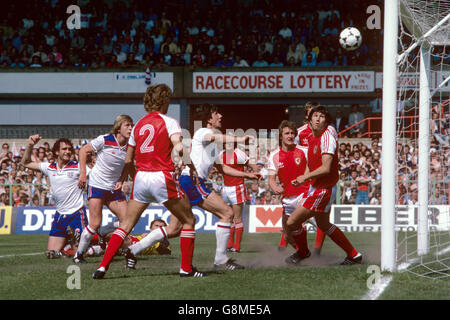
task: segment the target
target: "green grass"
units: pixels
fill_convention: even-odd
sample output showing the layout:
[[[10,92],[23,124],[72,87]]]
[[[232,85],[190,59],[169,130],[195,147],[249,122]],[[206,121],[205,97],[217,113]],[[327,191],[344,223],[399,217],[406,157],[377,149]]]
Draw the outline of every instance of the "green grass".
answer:
[[[302,300],[359,300],[368,292],[367,280],[371,274],[367,273],[368,266],[372,264],[380,265],[379,233],[348,233],[349,238],[358,250],[363,251],[365,259],[364,264],[355,266],[339,266],[345,255],[330,239],[326,239],[321,258],[306,259],[300,267],[287,267],[284,263],[284,258],[293,251],[289,249],[285,252],[277,252],[280,234],[245,234],[241,253],[228,254],[247,266],[246,270],[213,272],[212,267],[215,249],[215,234],[198,233],[196,239],[194,264],[199,270],[211,272],[207,278],[179,278],[178,273],[180,260],[179,239],[171,239],[173,253],[169,256],[143,256],[138,259],[137,270],[124,270],[124,257],[116,257],[104,280],[93,280],[91,276],[102,258],[89,258],[89,264],[79,265],[81,272],[81,288],[70,290],[67,286],[67,281],[72,274],[67,272],[68,267],[73,265],[72,260],[67,258],[48,260],[43,254],[48,237],[44,235],[9,235],[0,237],[0,300],[14,300],[18,299],[33,300],[138,300],[142,299],[163,300]],[[450,298],[449,279],[429,279],[415,276],[409,273],[402,273],[393,275],[393,280],[379,299],[415,299],[446,300]],[[314,240],[314,235],[309,234],[310,248]],[[35,255],[23,255],[31,253],[42,253]]]

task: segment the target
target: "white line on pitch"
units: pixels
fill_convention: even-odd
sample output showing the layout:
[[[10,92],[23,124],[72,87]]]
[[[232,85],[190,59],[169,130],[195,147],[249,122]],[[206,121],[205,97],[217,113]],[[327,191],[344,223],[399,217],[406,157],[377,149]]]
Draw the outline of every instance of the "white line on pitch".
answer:
[[[360,299],[363,300],[375,300],[379,298],[379,297],[389,285],[393,278],[392,274],[387,276],[382,276],[377,284],[374,288],[370,289],[368,293]],[[405,270],[412,264],[416,263],[419,259],[420,258],[415,258],[406,263],[401,264],[398,268],[399,271],[404,270]],[[446,253],[450,250],[450,246],[448,246],[437,253],[438,256]]]
[[[361,298],[361,300],[376,300],[384,291],[389,285],[393,278],[392,274],[387,276],[382,276],[377,284],[371,289],[369,291],[366,295]]]
[[[34,253],[18,254],[13,254],[0,256],[0,258],[14,257],[17,256],[30,256],[43,254],[43,252],[36,252],[38,253]]]

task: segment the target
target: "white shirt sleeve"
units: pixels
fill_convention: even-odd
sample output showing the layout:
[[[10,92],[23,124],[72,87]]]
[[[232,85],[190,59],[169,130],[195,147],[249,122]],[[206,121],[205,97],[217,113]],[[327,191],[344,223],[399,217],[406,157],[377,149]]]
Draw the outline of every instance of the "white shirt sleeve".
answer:
[[[321,154],[335,154],[336,149],[337,147],[337,141],[334,135],[328,130],[327,130],[322,134],[321,141]]]
[[[166,121],[165,122],[169,137],[170,137],[174,134],[178,133],[181,134],[181,128],[177,120],[167,116],[165,116],[162,118]]]
[[[134,132],[136,128],[136,126],[134,126],[131,132],[130,138],[128,140],[128,145],[133,146],[131,147],[135,147],[136,145],[136,143],[134,137]]]
[[[271,173],[277,173],[278,171],[278,159],[276,159],[274,158],[278,158],[278,152],[273,152],[269,155],[268,162],[268,171]]]
[[[103,148],[104,144],[104,135],[101,135],[90,142],[91,145],[94,151],[97,153]]]
[[[235,151],[237,159],[237,164],[246,164],[249,159],[249,158],[246,153],[241,150],[236,148]]]
[[[48,176],[48,169],[49,163],[47,162],[42,162],[38,165],[40,166],[40,170],[44,175]]]

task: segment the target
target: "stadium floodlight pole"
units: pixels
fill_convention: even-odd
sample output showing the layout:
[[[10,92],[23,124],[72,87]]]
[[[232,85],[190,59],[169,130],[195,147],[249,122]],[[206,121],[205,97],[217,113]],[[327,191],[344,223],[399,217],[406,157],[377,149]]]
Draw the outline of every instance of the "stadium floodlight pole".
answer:
[[[420,85],[419,108],[419,129],[418,148],[419,152],[418,159],[418,203],[419,201],[418,216],[417,243],[417,252],[419,256],[428,254],[429,248],[428,217],[428,208],[429,200],[428,196],[429,172],[430,129],[430,107],[431,103],[430,84],[430,67],[431,47],[424,41],[420,48]]]
[[[382,141],[382,216],[381,239],[381,267],[382,271],[394,272],[396,259],[395,254],[395,199],[396,141],[396,122],[397,88],[397,62],[398,22],[398,0],[385,0],[384,5],[384,28],[383,51],[383,76]]]

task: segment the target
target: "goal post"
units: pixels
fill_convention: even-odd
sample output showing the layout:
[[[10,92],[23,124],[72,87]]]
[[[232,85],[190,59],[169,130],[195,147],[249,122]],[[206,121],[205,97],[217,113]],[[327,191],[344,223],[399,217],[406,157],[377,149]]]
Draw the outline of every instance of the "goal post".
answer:
[[[396,143],[395,139],[396,135],[396,120],[397,80],[397,66],[396,62],[397,58],[398,27],[398,0],[385,0],[384,15],[383,63],[382,131],[382,191],[382,216],[381,239],[381,270],[386,271],[395,272],[395,263],[396,259],[395,254],[395,197]]]
[[[384,15],[383,68],[382,173],[382,204],[381,267],[383,271],[394,272],[408,271],[420,276],[437,278],[450,276],[450,190],[450,156],[450,85],[450,1],[442,0],[385,0]],[[403,221],[398,221],[400,216],[406,216],[401,212],[408,212],[408,228],[402,228]]]

